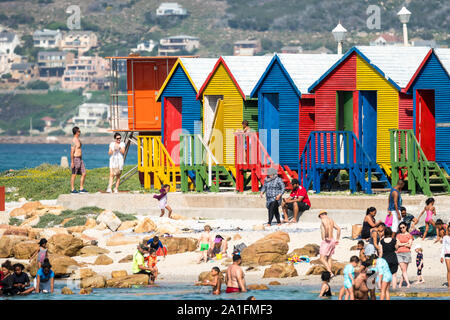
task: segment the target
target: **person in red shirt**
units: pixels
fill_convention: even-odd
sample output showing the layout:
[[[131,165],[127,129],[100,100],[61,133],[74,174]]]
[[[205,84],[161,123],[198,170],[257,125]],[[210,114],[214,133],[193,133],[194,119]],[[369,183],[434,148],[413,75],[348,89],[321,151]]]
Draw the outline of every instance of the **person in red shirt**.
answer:
[[[292,179],[291,182],[293,189],[289,197],[284,199],[283,198],[282,208],[284,216],[284,222],[290,222],[288,223],[298,222],[299,212],[303,213],[305,211],[310,209],[311,205],[307,192],[306,188],[300,185],[298,179]],[[287,214],[288,210],[293,210],[294,217],[289,221]]]

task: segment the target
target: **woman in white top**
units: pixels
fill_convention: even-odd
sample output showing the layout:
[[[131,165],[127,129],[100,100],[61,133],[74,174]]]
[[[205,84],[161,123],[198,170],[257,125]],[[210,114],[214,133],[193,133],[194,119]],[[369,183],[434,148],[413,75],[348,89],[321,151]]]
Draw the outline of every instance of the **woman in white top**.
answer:
[[[445,259],[445,265],[446,263],[447,273],[447,285],[450,289],[450,222],[447,227],[447,233],[448,234],[443,237],[441,254],[441,258],[440,260],[443,264]]]
[[[124,142],[121,142],[121,135],[117,131],[114,135],[114,140],[116,141],[110,143],[109,148],[108,154],[110,155],[109,168],[110,166],[110,175],[109,182],[107,190],[108,194],[112,192],[111,187],[112,189],[113,181],[114,177],[116,177],[116,186],[113,193],[118,193],[118,189],[120,182],[120,176],[123,168],[124,162],[125,145]]]

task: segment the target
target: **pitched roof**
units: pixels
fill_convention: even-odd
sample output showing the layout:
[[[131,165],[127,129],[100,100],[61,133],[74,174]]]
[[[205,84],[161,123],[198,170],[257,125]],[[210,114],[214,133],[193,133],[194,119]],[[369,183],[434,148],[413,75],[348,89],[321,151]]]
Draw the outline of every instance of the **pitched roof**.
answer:
[[[11,65],[11,69],[14,70],[28,70],[26,69],[30,68],[34,67],[34,63],[15,63]]]
[[[356,46],[351,49],[336,63],[312,85],[309,89],[311,91],[321,82],[338,66],[351,54],[355,52],[376,70],[381,76],[385,78],[400,91],[407,86],[409,82],[431,49],[428,47],[415,47],[393,46]]]
[[[198,96],[200,96],[217,68],[222,63],[240,92],[243,99],[250,95],[252,90],[262,75],[273,56],[221,56],[212,71],[204,83],[199,91]]]
[[[0,32],[0,42],[4,42],[8,43],[13,41],[16,36],[14,33],[8,32],[4,30],[5,31]]]
[[[446,70],[450,77],[450,48],[437,48],[433,50],[436,54],[438,58]]]
[[[172,76],[178,66],[182,67],[188,78],[196,91],[196,93],[200,89],[202,85],[214,66],[217,60],[216,58],[179,58],[174,65],[172,69],[160,89],[157,97],[157,101],[160,101],[160,98],[164,90]]]
[[[259,87],[270,70],[275,61],[279,62],[283,71],[285,72],[286,76],[300,97],[302,92],[304,94],[308,93],[308,89],[314,82],[318,78],[343,56],[342,55],[332,54],[278,54],[273,57],[271,62],[253,89],[251,95],[253,97],[255,96]]]

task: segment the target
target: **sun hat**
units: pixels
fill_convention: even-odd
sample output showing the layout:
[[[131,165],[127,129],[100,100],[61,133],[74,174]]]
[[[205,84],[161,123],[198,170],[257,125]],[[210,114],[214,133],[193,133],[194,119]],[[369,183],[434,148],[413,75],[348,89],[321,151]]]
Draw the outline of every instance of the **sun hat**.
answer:
[[[413,249],[413,250],[420,249],[422,248],[421,244],[416,244]]]
[[[327,211],[325,210],[321,210],[318,215],[319,218],[322,214],[327,214]]]

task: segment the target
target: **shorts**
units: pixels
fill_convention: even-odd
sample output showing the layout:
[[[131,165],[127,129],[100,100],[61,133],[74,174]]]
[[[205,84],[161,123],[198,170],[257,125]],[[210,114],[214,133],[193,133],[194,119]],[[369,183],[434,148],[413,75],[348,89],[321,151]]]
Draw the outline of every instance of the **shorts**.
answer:
[[[297,201],[297,205],[298,205],[299,212],[302,212],[310,209],[309,204],[308,206],[305,202],[301,202]],[[294,202],[289,202],[291,203],[286,203],[288,210],[293,210],[294,208]]]
[[[335,249],[336,245],[336,240],[333,239],[328,241],[324,240],[322,242],[320,248],[320,255],[322,255],[328,257],[334,254]]]
[[[84,162],[81,157],[74,157],[74,166],[72,169],[72,174],[81,175],[86,173],[86,171],[85,167]]]
[[[392,274],[390,273],[386,273],[384,274],[380,274],[383,276],[382,281],[382,282],[386,282],[387,283],[392,281]],[[380,279],[379,277],[379,275],[376,280],[378,283]]]
[[[345,289],[349,289],[353,287],[351,280],[349,278],[345,278],[344,281],[344,285]]]
[[[397,233],[398,231],[399,222],[398,218],[397,213],[394,209],[394,211],[387,211],[392,214],[392,228],[391,226],[392,232],[393,232]]]
[[[404,252],[402,253],[397,253],[397,258],[399,263],[411,263],[411,253],[409,252]]]
[[[167,204],[167,198],[166,196],[164,197],[159,201],[158,206],[161,209],[165,209],[165,208]]]
[[[228,287],[227,286],[226,293],[232,293],[241,292],[240,288]]]
[[[450,259],[450,254],[445,254],[444,258],[446,259]]]
[[[203,242],[200,246],[200,251],[205,251],[209,250],[209,244],[205,244]]]

